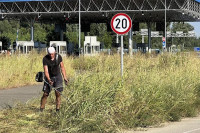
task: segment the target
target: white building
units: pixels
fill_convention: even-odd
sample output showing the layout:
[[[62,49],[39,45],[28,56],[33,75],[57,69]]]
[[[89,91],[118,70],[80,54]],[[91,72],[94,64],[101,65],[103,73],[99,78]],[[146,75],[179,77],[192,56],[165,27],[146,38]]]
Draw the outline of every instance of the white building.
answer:
[[[17,46],[17,50],[24,54],[27,54],[34,49],[34,42],[32,41],[18,41],[16,42]]]
[[[65,41],[50,41],[50,47],[55,47],[57,53],[61,54],[62,55],[67,54],[67,42]]]
[[[0,40],[0,53],[2,50],[2,42]]]
[[[87,55],[94,55],[100,53],[100,43],[101,42],[97,41],[97,37],[95,36],[85,36],[84,47],[84,54]]]

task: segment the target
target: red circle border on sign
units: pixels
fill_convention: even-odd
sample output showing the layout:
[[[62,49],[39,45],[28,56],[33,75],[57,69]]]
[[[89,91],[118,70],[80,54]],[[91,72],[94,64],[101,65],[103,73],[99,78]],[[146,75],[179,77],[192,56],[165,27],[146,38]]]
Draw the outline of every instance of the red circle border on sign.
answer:
[[[166,40],[164,36],[162,39],[162,41],[165,41]]]
[[[119,13],[114,16],[113,17],[111,21],[111,27],[114,32],[120,35],[127,34],[125,33],[129,32],[132,27],[132,20],[131,19],[127,14],[123,13]],[[129,28],[125,31],[123,32],[119,32],[116,30],[115,29],[113,26],[113,21],[114,21],[116,17],[121,16],[121,15],[126,17],[127,18],[128,18],[130,24]]]

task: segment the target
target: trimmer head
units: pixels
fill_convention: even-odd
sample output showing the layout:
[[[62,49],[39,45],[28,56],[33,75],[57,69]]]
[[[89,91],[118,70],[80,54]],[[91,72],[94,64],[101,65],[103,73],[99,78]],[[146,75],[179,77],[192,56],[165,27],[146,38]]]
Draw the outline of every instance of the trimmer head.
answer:
[[[39,72],[37,73],[35,78],[36,82],[43,82],[44,80],[44,72]]]

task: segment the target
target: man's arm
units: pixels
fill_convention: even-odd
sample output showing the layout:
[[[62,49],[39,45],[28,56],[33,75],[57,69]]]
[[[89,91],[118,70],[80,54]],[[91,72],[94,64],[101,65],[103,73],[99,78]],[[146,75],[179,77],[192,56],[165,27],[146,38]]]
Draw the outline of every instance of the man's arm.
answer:
[[[60,62],[60,65],[62,73],[64,80],[68,82],[68,80],[66,76],[66,73],[63,62]]]
[[[46,65],[44,65],[44,72],[45,76],[50,84],[53,85],[53,83],[50,78],[48,70],[48,66]]]

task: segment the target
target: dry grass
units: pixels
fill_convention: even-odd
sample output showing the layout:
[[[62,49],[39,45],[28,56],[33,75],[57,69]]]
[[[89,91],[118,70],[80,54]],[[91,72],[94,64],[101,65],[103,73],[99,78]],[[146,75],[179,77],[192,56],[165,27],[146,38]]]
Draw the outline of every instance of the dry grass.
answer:
[[[39,100],[29,103],[25,106],[19,106],[19,108],[8,109],[0,112],[0,117],[3,131],[7,131],[9,126],[19,132],[30,132],[27,130],[20,130],[22,129],[26,129],[38,127],[42,130],[61,132],[114,132],[119,131],[122,129],[138,127],[144,127],[152,125],[156,125],[166,121],[176,121],[183,117],[194,116],[199,112],[200,98],[200,82],[199,69],[200,63],[199,58],[193,55],[178,54],[174,55],[165,54],[160,56],[150,55],[136,55],[132,57],[125,56],[124,61],[124,75],[123,80],[120,76],[120,55],[92,57],[70,58],[65,58],[64,60],[67,71],[71,79],[69,85],[65,90],[63,95],[68,97],[71,101],[69,102],[62,98],[63,104],[61,110],[58,114],[54,112],[54,96],[52,95],[47,104],[48,105],[44,113],[38,113],[37,109],[39,104]],[[32,72],[36,72],[39,70],[37,65],[41,65],[41,57],[32,57],[28,60],[34,60],[36,66],[32,66]],[[17,62],[28,62],[26,67],[30,68],[32,62],[25,61],[27,57],[11,57],[14,58],[23,58]],[[26,124],[27,118],[33,125]],[[28,69],[23,68],[22,73]],[[29,76],[35,74],[29,73]],[[23,122],[20,126],[19,122]],[[10,124],[4,124],[12,122]],[[19,68],[23,66],[18,66]]]
[[[28,55],[22,55],[4,56],[0,56],[0,89],[6,89],[15,87],[19,87],[21,86],[37,84],[35,81],[35,76],[39,71],[43,71],[42,60],[45,54],[37,55],[39,54],[32,54]],[[64,64],[67,71],[67,73],[69,77],[73,75],[74,73],[74,71],[71,66],[71,59],[68,60],[67,58],[63,59],[65,60]]]

